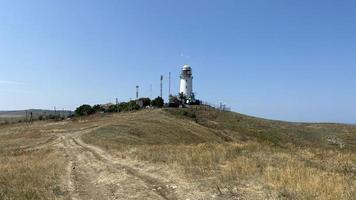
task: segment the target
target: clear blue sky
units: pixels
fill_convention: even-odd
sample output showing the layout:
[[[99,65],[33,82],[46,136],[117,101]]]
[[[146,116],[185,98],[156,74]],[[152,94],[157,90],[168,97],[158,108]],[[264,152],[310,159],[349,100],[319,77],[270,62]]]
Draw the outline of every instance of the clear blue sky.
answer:
[[[168,73],[172,72],[172,91],[178,92],[179,71],[182,65],[186,63],[192,65],[194,76],[194,89],[198,98],[214,103],[224,102],[234,110],[243,113],[267,118],[296,121],[331,122],[356,123],[356,0],[218,0],[213,1],[199,0],[139,0],[113,1],[61,0],[0,0],[0,110],[35,108],[59,108],[72,109],[83,103],[95,104],[113,101],[117,97],[122,101],[135,97],[135,85],[141,85],[141,96],[150,96],[150,84],[152,84],[154,97],[159,95],[159,75],[164,74],[167,81]],[[168,93],[167,82],[165,82],[164,95]]]

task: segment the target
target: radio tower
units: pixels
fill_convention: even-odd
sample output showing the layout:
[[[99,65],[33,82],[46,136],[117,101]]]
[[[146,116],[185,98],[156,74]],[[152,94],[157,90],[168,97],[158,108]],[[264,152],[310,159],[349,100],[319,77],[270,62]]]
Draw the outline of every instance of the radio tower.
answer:
[[[136,99],[140,98],[139,97],[139,86],[137,84],[136,89]]]
[[[163,93],[162,95],[163,91],[163,75],[161,75],[160,80],[160,97],[163,98]]]

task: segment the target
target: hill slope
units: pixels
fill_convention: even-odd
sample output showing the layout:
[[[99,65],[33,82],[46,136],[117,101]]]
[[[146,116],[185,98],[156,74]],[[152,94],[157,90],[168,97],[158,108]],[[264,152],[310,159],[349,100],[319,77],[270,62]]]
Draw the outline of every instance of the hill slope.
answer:
[[[289,143],[298,146],[305,146],[329,148],[356,149],[356,126],[337,124],[320,124],[294,123],[262,119],[231,112],[223,112],[207,107],[201,106],[191,107],[192,108],[178,109],[167,108],[161,111],[155,110],[136,112],[138,113],[128,113],[117,116],[118,120],[110,125],[100,128],[94,134],[100,135],[118,143],[129,144],[185,144],[211,142],[230,142],[237,141],[256,140],[266,142],[282,147]]]
[[[131,113],[113,115],[110,123],[82,137],[84,142],[101,147],[124,158],[128,157],[143,162],[148,162],[144,166],[154,166],[161,168],[167,166],[175,172],[178,176],[196,184],[199,183],[197,187],[210,192],[223,199],[236,199],[240,198],[253,199],[351,199],[356,197],[356,157],[355,150],[356,126],[336,124],[315,124],[282,122],[257,118],[230,112],[221,112],[212,108],[198,106],[182,109],[147,110]],[[199,193],[204,196],[208,194]]]
[[[242,137],[256,138],[262,141],[268,141],[276,145],[284,146],[285,144],[290,143],[299,146],[331,147],[335,147],[335,146],[348,149],[356,149],[356,126],[343,124],[301,123],[295,123],[271,120],[263,119],[232,112],[222,112],[218,110],[202,106],[197,106],[185,109],[166,109],[167,112],[177,116],[183,116],[186,118],[190,118],[203,126],[208,127],[214,130],[219,130],[224,132],[229,136],[233,138]]]
[[[236,199],[356,199],[356,154],[353,142],[356,134],[354,126],[331,124],[301,124],[266,120],[229,112],[220,112],[211,108],[198,106],[184,109],[157,109],[111,114],[100,114],[58,122],[42,121],[1,125],[0,134],[0,199],[131,199],[215,199],[219,200]]]

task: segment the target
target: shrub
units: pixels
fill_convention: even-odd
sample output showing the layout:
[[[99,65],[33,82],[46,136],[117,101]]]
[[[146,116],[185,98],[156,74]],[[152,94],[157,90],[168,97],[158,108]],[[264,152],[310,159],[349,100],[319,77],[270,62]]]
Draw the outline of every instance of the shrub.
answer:
[[[131,110],[139,110],[140,108],[139,104],[138,106],[136,102],[137,101],[129,101],[127,105],[128,105],[128,109]]]
[[[102,112],[106,110],[101,106],[102,105],[97,104],[93,106],[93,110],[96,112]]]
[[[96,111],[89,105],[85,104],[83,105],[82,105],[75,110],[75,114],[79,116],[88,115],[92,114]]]
[[[107,108],[107,112],[111,113],[116,112],[118,112],[118,107],[115,105],[110,105],[108,109]]]
[[[127,111],[128,109],[128,103],[127,102],[123,102],[118,105],[118,110],[119,112],[123,111]]]
[[[151,101],[152,106],[160,108],[162,108],[164,104],[164,101],[162,97],[158,97]]]
[[[169,107],[179,107],[180,103],[180,101],[177,96],[174,96],[170,95],[169,100],[169,105],[168,103]]]
[[[189,105],[201,105],[201,101],[199,100],[194,100],[196,101],[189,102]]]
[[[151,99],[149,98],[141,98],[138,100],[142,100],[143,104],[143,107],[146,107],[151,105]]]

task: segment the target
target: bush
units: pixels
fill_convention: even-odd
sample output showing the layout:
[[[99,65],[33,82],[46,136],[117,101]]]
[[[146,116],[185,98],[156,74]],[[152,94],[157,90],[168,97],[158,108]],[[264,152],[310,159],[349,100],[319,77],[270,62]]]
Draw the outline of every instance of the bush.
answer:
[[[90,115],[96,112],[95,111],[90,105],[89,105],[86,104],[82,105],[75,110],[75,114],[78,116]]]
[[[102,112],[106,110],[100,105],[98,104],[93,106],[93,110],[96,112]]]
[[[189,105],[201,105],[201,101],[199,100],[194,100],[196,101],[189,102]]]
[[[129,110],[139,110],[140,108],[139,104],[138,106],[136,102],[137,101],[129,101],[127,105]]]
[[[162,108],[164,104],[164,102],[163,98],[159,97],[158,97],[151,101],[152,106],[160,108]]]
[[[127,111],[128,109],[128,103],[127,102],[123,102],[118,105],[118,110],[119,112],[123,111]]]
[[[107,108],[107,112],[111,113],[116,112],[118,112],[118,107],[115,105],[110,105],[108,109]]]
[[[180,103],[180,101],[177,96],[174,96],[170,95],[169,100],[169,105],[168,103],[169,107],[179,107]]]
[[[138,100],[142,100],[143,104],[143,107],[146,107],[151,105],[151,99],[149,98],[141,98]]]

